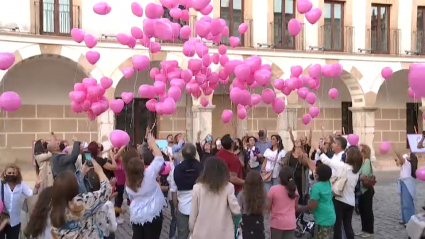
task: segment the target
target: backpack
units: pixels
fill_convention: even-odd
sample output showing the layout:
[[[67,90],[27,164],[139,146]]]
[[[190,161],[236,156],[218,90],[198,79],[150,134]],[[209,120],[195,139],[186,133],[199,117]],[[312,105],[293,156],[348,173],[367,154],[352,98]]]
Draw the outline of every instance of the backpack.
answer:
[[[409,159],[411,166],[411,176],[414,178],[416,178],[416,171],[418,167],[418,160],[415,154],[414,153],[410,153],[410,161]]]

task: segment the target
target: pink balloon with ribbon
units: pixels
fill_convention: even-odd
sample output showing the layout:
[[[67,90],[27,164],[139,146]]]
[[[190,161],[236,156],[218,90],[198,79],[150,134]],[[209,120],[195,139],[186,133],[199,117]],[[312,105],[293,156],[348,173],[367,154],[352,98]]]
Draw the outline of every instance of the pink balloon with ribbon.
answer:
[[[85,31],[84,31],[81,29],[77,28],[73,28],[71,31],[71,35],[75,42],[80,43],[84,41]]]
[[[164,9],[163,9],[162,5],[154,3],[148,3],[145,8],[145,14],[147,18],[152,19],[157,19],[161,17],[164,13]]]
[[[209,5],[208,5],[203,9],[199,12],[204,15],[209,15],[213,10],[213,6],[211,4]]]
[[[134,72],[134,68],[132,67],[123,67],[122,70],[123,74],[126,79],[130,79],[133,76]]]
[[[302,30],[302,26],[301,22],[294,18],[290,20],[288,24],[288,31],[291,36],[297,36],[301,31]]]
[[[112,143],[113,147],[120,148],[123,146],[127,145],[130,141],[130,139],[129,135],[125,131],[119,130],[115,130],[111,132],[110,137],[111,145]]]
[[[336,99],[338,96],[338,90],[335,88],[331,88],[328,93],[329,97],[332,99]]]
[[[10,91],[6,92],[4,92],[0,97],[0,108],[5,111],[8,112],[13,112],[21,108],[21,99],[19,95],[16,92]]]
[[[315,118],[319,115],[320,111],[318,107],[310,107],[309,110],[309,115],[313,118]]]
[[[207,107],[209,104],[209,99],[205,98],[201,98],[200,103],[203,107]]]
[[[84,36],[84,41],[87,47],[91,49],[92,48],[94,48],[97,44],[97,38],[90,34],[88,34]]]
[[[297,0],[297,9],[300,14],[304,14],[308,12],[312,9],[313,4],[308,0]]]
[[[308,125],[311,121],[311,116],[308,114],[304,114],[301,119],[302,119],[302,121],[304,125]]]
[[[86,52],[86,58],[89,63],[93,65],[95,65],[98,61],[100,58],[100,54],[96,51],[90,51]]]
[[[425,65],[423,64],[411,64],[409,68],[409,72],[408,77],[409,84],[414,94],[417,99],[424,97],[425,97],[425,80],[424,82],[423,77],[425,74]]]
[[[237,114],[238,118],[242,120],[245,119],[246,119],[247,115],[247,113],[246,108],[242,105],[238,105],[237,110]]]
[[[96,4],[93,6],[93,11],[97,14],[101,15],[105,15],[109,14],[111,10],[111,6],[107,3],[105,2],[101,2]]]
[[[106,77],[102,77],[100,81],[101,83],[101,85],[103,89],[107,89],[111,87],[113,83],[112,79]]]
[[[315,8],[313,9],[312,9],[308,12],[305,15],[305,17],[310,24],[315,24],[320,19],[322,14],[322,10],[319,8]]]
[[[138,27],[132,27],[131,30],[131,35],[136,39],[141,39],[143,38],[143,34],[142,30]],[[126,45],[125,43],[124,45]]]
[[[5,52],[0,52],[0,70],[6,70],[10,68],[14,63],[15,61],[15,57],[13,53]]]
[[[241,23],[238,28],[239,33],[242,35],[246,33],[248,29],[248,24],[246,23]]]
[[[311,65],[308,69],[308,70],[310,77],[315,78],[321,77],[320,76],[322,69],[321,65],[319,64],[315,64]]]
[[[359,136],[354,134],[350,134],[347,136],[347,140],[350,145],[357,146],[359,143]]]
[[[271,104],[276,97],[275,92],[271,89],[266,88],[266,89],[263,90],[262,95],[262,99],[265,104]]]
[[[134,1],[131,5],[132,12],[135,16],[140,17],[144,16],[143,15],[143,8],[139,3],[135,2]]]
[[[148,56],[144,55],[134,55],[132,58],[132,63],[135,70],[141,71],[145,70],[149,67],[150,63],[150,58]]]
[[[112,111],[117,114],[121,112],[124,107],[124,101],[121,99],[114,99],[116,100],[112,100],[109,102],[109,106]]]
[[[283,112],[285,109],[285,103],[283,99],[279,98],[275,98],[272,103],[272,108],[275,112],[275,113],[279,114]]]
[[[122,94],[121,92],[121,97],[125,104],[129,104],[133,99],[134,98],[134,94],[130,92],[123,92]]]
[[[225,124],[230,122],[233,117],[233,112],[230,110],[223,110],[221,118],[223,123],[225,123]]]
[[[382,141],[380,144],[379,148],[379,152],[382,154],[386,154],[390,151],[391,145],[392,144],[388,141]]]
[[[311,105],[313,105],[316,101],[316,96],[313,92],[309,92],[306,96],[306,101]]]
[[[384,68],[383,68],[381,72],[381,76],[385,79],[387,79],[391,78],[392,74],[393,76],[393,71],[390,67],[386,67]]]
[[[291,77],[296,77],[298,78],[302,73],[303,69],[302,67],[297,65],[298,66],[292,66],[290,70],[291,70]]]
[[[240,42],[240,38],[238,37],[231,36],[229,39],[230,46],[233,48],[237,47],[238,46]]]

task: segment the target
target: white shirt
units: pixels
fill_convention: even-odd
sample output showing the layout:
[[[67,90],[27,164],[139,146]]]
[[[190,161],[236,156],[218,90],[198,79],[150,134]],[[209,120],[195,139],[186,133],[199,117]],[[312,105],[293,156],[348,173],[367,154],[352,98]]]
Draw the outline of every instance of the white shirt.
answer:
[[[406,154],[402,156],[405,160],[405,161],[401,167],[400,172],[400,179],[404,179],[412,177],[411,176],[411,165],[410,161],[408,161],[407,157],[409,156]]]
[[[183,214],[186,215],[190,215],[191,210],[192,190],[178,191],[178,189],[174,179],[174,168],[173,170],[170,174],[171,179],[170,190],[172,193],[175,192],[177,193],[178,206],[178,210]]]
[[[172,146],[168,146],[162,149],[162,151],[167,155],[170,157],[174,156],[173,155],[172,148]]]
[[[130,223],[142,225],[148,222],[152,222],[155,217],[159,216],[162,210],[166,205],[165,198],[156,179],[163,165],[164,161],[163,157],[155,157],[153,161],[145,171],[143,181],[140,188],[135,192],[127,186],[126,191],[128,196],[131,201],[130,210]]]
[[[4,205],[10,217],[10,226],[13,227],[21,223],[21,212],[22,208],[25,198],[29,197],[33,195],[33,191],[26,185],[23,183],[17,184],[12,192],[8,184],[6,182],[4,185]],[[0,194],[2,189],[0,185]]]
[[[331,160],[332,160],[336,161],[341,162],[342,158],[342,156],[344,153],[344,151],[342,151],[338,153],[334,153],[334,154]],[[332,175],[336,175],[336,173],[334,169],[332,167]]]
[[[335,177],[340,177],[341,173],[345,170],[346,170],[346,175],[347,181],[344,187],[344,189],[342,193],[342,196],[335,196],[335,199],[352,206],[355,206],[355,188],[357,184],[359,177],[359,173],[354,174],[352,171],[353,167],[341,161],[330,159],[325,155],[327,154],[323,154],[320,156],[320,160],[331,168],[333,172],[332,176]]]
[[[281,150],[278,155],[278,150],[273,151],[269,148],[264,152],[264,156],[267,160],[267,162],[265,167],[265,171],[268,172],[269,172],[273,170],[272,178],[278,178],[281,166],[280,165],[281,161],[282,163],[282,158],[284,158],[286,153],[284,150]]]
[[[250,152],[249,159],[249,164],[250,168],[255,168],[259,166],[259,162],[258,162],[256,157],[254,155],[255,146],[251,148],[249,152]]]

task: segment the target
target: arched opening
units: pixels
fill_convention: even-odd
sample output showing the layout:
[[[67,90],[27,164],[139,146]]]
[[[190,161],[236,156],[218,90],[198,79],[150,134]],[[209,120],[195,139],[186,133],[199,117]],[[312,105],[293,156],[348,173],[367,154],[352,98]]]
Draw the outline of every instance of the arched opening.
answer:
[[[97,140],[98,136],[97,133],[98,129],[96,121],[92,122],[88,120],[85,114],[77,114],[72,112],[70,106],[69,92],[73,90],[73,85],[77,82],[81,82],[83,78],[89,77],[75,62],[67,58],[57,55],[39,55],[21,61],[10,69],[3,78],[0,87],[1,91],[14,91],[20,95],[22,102],[22,108],[12,113],[4,113],[0,114],[3,119],[3,123],[0,127],[0,136],[1,160],[12,161],[20,160],[24,163],[31,163],[29,157],[32,153],[33,142],[38,139],[50,139],[50,132],[54,132],[58,139],[66,139],[70,141],[74,135],[81,141],[88,141]]]
[[[115,128],[118,129],[124,130],[129,133],[133,143],[140,143],[143,141],[147,126],[152,127],[153,125],[152,131],[158,139],[165,139],[168,134],[186,133],[186,103],[187,97],[185,92],[182,93],[182,99],[177,104],[177,112],[171,116],[165,115],[157,116],[155,112],[150,112],[146,107],[146,103],[149,99],[140,98],[138,95],[138,90],[141,85],[146,84],[153,85],[155,80],[150,78],[150,70],[155,67],[160,68],[160,61],[152,61],[148,70],[137,72],[136,70],[130,79],[121,78],[115,90],[114,97],[120,99],[123,92],[129,92],[134,94],[134,100],[124,107],[121,113],[115,115]]]
[[[322,137],[321,130],[323,126],[325,135],[331,135],[335,131],[339,134],[345,134],[345,135],[353,133],[353,124],[352,113],[349,109],[352,105],[352,96],[346,83],[346,82],[341,79],[342,77],[335,78],[329,77],[321,77],[320,86],[317,91],[312,90],[316,95],[316,103],[313,105],[320,109],[320,113],[318,117],[312,120],[309,125],[304,125],[301,119],[304,114],[308,114],[310,106],[311,105],[301,98],[298,101],[302,108],[298,112],[298,119],[297,132],[306,135],[309,133],[311,127],[314,131],[312,142],[317,142]],[[332,100],[329,96],[329,90],[333,88],[338,89],[338,97]],[[343,77],[351,76],[349,72],[343,71]]]
[[[408,134],[414,134],[418,132],[422,132],[422,113],[419,108],[421,105],[421,100],[414,100],[408,96],[407,91],[409,87],[407,75],[409,70],[401,70],[394,73],[392,77],[382,82],[382,83],[377,94],[376,105],[379,109],[375,112],[375,130],[374,145],[375,149],[379,149],[379,144],[383,141],[391,141],[396,149],[400,150],[404,150],[409,147],[407,143],[406,136]]]
[[[237,105],[233,104],[230,99],[230,92],[229,87],[231,83],[230,81],[227,85],[223,85],[219,83],[219,88],[215,90],[213,95],[211,104],[215,106],[212,113],[212,135],[216,138],[221,137],[227,134],[234,136],[236,135],[237,123]],[[234,115],[232,121],[226,124],[222,123],[221,117],[224,110],[232,110]]]

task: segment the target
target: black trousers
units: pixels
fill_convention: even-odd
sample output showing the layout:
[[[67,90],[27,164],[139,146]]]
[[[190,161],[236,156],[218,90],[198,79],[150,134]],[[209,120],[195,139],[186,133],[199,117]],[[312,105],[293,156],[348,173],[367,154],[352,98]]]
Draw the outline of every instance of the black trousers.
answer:
[[[115,202],[114,207],[121,208],[121,207],[123,203],[124,198],[123,198],[125,187],[125,185],[117,185],[116,190],[118,194],[116,198],[115,197]],[[120,213],[116,213],[116,217],[119,217]]]
[[[358,206],[360,214],[361,219],[362,231],[368,233],[373,234],[374,232],[374,223],[373,202],[374,190],[373,188],[369,188],[366,192],[361,195],[359,201],[359,206]]]
[[[337,200],[333,199],[333,201],[335,209],[336,217],[336,221],[334,227],[334,239],[341,239],[342,237],[342,227],[344,227],[345,234],[347,239],[354,239],[354,234],[352,226],[352,219],[354,208],[353,206],[347,204]]]
[[[160,239],[162,227],[163,220],[163,216],[161,212],[160,216],[156,217],[151,221],[153,222],[148,222],[142,225],[134,224],[132,224],[132,226],[133,234],[132,239]]]
[[[12,227],[9,225],[5,226],[5,228],[0,233],[0,239],[6,239],[4,238],[11,239],[19,239],[20,230],[21,226],[21,224],[15,225],[17,226]]]
[[[104,237],[104,239],[115,239],[115,233],[113,233],[111,232],[108,237]]]

